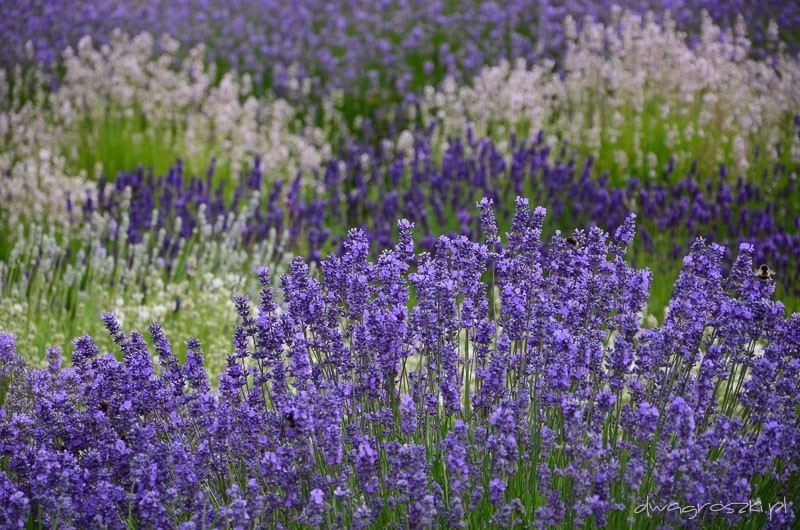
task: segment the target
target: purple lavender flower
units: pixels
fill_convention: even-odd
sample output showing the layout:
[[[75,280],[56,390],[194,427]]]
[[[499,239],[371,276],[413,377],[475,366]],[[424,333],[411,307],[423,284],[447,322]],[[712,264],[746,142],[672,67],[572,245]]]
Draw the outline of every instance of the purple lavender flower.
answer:
[[[406,393],[401,399],[401,432],[405,435],[410,436],[416,431],[418,423],[417,414],[418,416],[417,410],[412,397]]]
[[[19,490],[17,484],[10,480],[3,471],[0,471],[0,507],[0,524],[5,528],[16,528],[20,529],[24,528],[27,523],[30,512],[30,500],[23,492]]]

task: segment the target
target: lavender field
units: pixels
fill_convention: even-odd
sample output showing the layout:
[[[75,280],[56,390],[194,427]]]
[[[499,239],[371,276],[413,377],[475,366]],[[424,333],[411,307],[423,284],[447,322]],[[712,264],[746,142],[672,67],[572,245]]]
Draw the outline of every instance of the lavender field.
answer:
[[[790,0],[624,0],[376,1],[350,0],[0,0],[0,529],[590,528],[800,528],[800,6]]]

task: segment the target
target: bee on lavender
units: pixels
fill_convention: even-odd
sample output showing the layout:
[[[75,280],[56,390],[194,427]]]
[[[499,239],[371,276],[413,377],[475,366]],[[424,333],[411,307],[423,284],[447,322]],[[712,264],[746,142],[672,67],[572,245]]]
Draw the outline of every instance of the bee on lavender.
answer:
[[[296,428],[295,413],[293,410],[290,410],[279,415],[280,421],[279,427],[281,432],[284,437],[290,435],[294,432]]]
[[[771,270],[767,264],[761,264],[756,275],[760,280],[765,281],[773,278],[775,272]]]
[[[571,236],[566,239],[567,243],[571,246],[576,249],[580,247],[580,243],[579,242],[575,237]]]

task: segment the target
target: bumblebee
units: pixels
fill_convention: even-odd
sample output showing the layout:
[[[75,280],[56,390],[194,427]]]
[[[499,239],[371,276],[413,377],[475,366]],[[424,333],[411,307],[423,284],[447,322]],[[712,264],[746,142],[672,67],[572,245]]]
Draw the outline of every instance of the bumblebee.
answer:
[[[290,411],[284,414],[284,419],[292,429],[294,429],[296,424],[295,423],[295,418],[294,411]]]
[[[566,239],[566,242],[574,248],[579,248],[580,244],[576,238],[572,236],[571,236]]]
[[[100,410],[105,413],[108,411],[110,404],[108,400],[103,400],[99,405]]]
[[[757,276],[760,280],[765,281],[773,278],[774,271],[770,270],[769,266],[763,263],[758,270]]]

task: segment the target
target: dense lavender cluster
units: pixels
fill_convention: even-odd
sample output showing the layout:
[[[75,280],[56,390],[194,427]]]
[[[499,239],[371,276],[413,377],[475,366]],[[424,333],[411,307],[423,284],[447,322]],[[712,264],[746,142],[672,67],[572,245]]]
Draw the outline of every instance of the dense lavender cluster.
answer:
[[[509,0],[497,3],[470,2],[454,4],[445,2],[399,1],[380,2],[352,1],[343,4],[315,1],[289,3],[270,0],[224,2],[208,0],[202,2],[151,0],[139,2],[70,0],[66,1],[38,0],[27,2],[4,2],[0,7],[0,34],[11,36],[0,46],[0,64],[7,66],[31,60],[53,66],[61,60],[61,52],[88,34],[103,44],[109,41],[115,27],[134,35],[145,30],[155,35],[170,34],[189,47],[199,44],[207,46],[214,61],[234,69],[253,73],[257,83],[265,82],[280,92],[293,93],[291,78],[309,79],[316,94],[331,88],[342,88],[373,99],[413,96],[433,78],[441,81],[446,75],[464,81],[485,65],[504,59],[524,58],[529,61],[562,52],[565,40],[561,25],[567,14],[580,21],[585,17],[607,22],[611,11],[606,2],[590,0],[566,1]],[[750,23],[750,36],[759,51],[765,50],[772,39],[768,22],[775,21],[789,29],[787,43],[797,49],[792,28],[800,27],[800,9],[796,3],[779,0],[732,2],[708,0],[668,2],[644,1],[619,1],[620,6],[644,14],[653,9],[661,17],[666,8],[682,30],[698,31],[701,11],[706,10],[723,26],[732,27],[740,15]]]
[[[480,202],[483,244],[463,236],[439,238],[435,255],[415,253],[411,222],[399,222],[399,243],[371,262],[364,233],[352,230],[342,255],[326,257],[318,280],[298,257],[281,281],[285,310],[275,305],[267,268],[258,272],[263,287],[257,309],[244,296],[235,299],[239,319],[226,367],[213,391],[203,366],[205,353],[196,338],[174,350],[157,323],[148,327],[155,354],[139,332],[124,333],[112,313],[102,317],[115,344],[114,353],[101,353],[88,335],[75,340],[69,368],[62,366],[61,351],[48,350],[48,368],[32,371],[15,351],[13,336],[0,335],[1,526],[22,528],[29,519],[47,527],[363,527],[378,525],[467,527],[486,520],[501,526],[597,526],[681,522],[675,513],[647,518],[633,509],[644,498],[699,505],[725,498],[731,501],[797,499],[800,440],[797,387],[800,382],[800,317],[784,318],[782,305],[771,300],[774,284],[754,277],[751,245],[743,244],[729,275],[721,274],[722,247],[699,240],[687,256],[663,325],[644,329],[640,312],[647,300],[651,274],[626,265],[625,253],[636,232],[632,216],[611,236],[596,228],[573,233],[577,248],[558,234],[550,240],[546,259],[539,248],[545,210],[519,198],[506,243],[501,245],[490,199]],[[704,513],[694,525],[739,523],[742,516]],[[770,525],[792,525],[792,509],[773,514]]]

